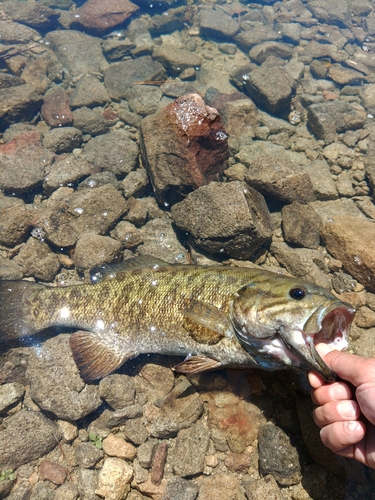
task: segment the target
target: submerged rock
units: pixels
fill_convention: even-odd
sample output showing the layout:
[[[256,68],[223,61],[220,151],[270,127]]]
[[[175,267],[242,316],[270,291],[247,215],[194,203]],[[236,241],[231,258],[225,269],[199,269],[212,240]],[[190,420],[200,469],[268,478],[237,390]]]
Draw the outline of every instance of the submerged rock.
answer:
[[[188,195],[185,200],[173,206],[171,210],[173,219],[179,228],[190,233],[198,246],[209,252],[244,259],[248,258],[264,243],[270,239],[272,232],[270,216],[266,205],[263,196],[244,182],[236,181],[228,183],[211,183],[207,186],[203,186]]]

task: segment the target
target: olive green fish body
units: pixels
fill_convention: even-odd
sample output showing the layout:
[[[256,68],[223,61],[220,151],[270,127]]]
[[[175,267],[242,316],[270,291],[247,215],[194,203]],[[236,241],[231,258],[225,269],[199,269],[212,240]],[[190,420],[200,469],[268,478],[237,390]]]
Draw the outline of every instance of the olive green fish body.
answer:
[[[70,342],[74,358],[84,379],[100,378],[112,372],[131,357],[144,353],[186,356],[186,360],[176,367],[179,371],[191,373],[223,367],[279,369],[289,366],[308,366],[315,361],[315,354],[305,352],[301,357],[299,350],[305,349],[303,342],[288,339],[309,320],[312,335],[321,330],[324,317],[324,310],[333,304],[343,323],[339,333],[344,335],[354,313],[353,309],[319,287],[263,270],[217,266],[170,265],[152,258],[143,257],[126,261],[120,265],[105,267],[92,275],[93,284],[62,287],[49,287],[27,282],[0,282],[0,337],[2,341],[28,336],[51,326],[66,326],[81,330],[72,335]],[[289,291],[302,288],[309,297],[304,301],[291,297]],[[316,370],[327,371],[319,358]],[[313,313],[321,308],[321,317],[313,318]],[[326,327],[324,335],[331,334]]]

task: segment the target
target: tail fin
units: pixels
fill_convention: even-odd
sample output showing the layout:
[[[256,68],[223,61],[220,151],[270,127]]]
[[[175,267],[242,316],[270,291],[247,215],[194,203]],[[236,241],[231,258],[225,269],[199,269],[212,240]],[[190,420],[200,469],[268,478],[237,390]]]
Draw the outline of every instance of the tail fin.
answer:
[[[22,281],[0,281],[0,344],[12,340],[18,339],[35,334],[43,328],[36,324],[35,318],[32,312],[32,304],[38,304],[37,293],[45,287],[32,282]]]

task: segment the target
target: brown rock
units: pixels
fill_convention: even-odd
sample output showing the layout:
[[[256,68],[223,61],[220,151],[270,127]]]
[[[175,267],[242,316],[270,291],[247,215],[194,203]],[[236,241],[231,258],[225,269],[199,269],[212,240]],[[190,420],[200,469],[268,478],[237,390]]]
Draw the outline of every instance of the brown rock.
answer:
[[[122,23],[127,19],[140,8],[128,0],[107,0],[104,2],[101,0],[87,0],[81,8],[77,9],[74,14],[74,25],[79,24],[85,27],[86,29],[100,33],[109,30]]]
[[[245,500],[245,496],[238,480],[234,476],[224,473],[219,473],[204,478],[201,484],[199,494],[199,500],[210,500],[214,499],[227,500]]]
[[[326,223],[322,230],[321,235],[322,239],[328,250],[333,256],[341,261],[346,271],[362,284],[368,291],[375,292],[375,250],[372,244],[368,243],[375,241],[375,223],[364,218],[348,216],[335,216],[332,222]]]
[[[218,180],[219,176],[226,168],[229,155],[226,135],[222,121],[216,109],[206,106],[201,96],[197,94],[188,94],[177,99],[160,111],[145,118],[141,124],[141,133],[140,137],[143,162],[149,173],[157,199],[161,203],[181,200],[187,193],[213,180]]]
[[[109,434],[103,441],[102,446],[103,444],[103,451],[108,455],[127,460],[133,460],[136,454],[136,448],[130,443],[125,441],[123,438],[115,436],[114,434]]]
[[[48,93],[45,97],[44,102],[41,108],[41,112],[42,116],[46,123],[52,127],[57,127],[62,126],[71,125],[73,121],[73,115],[70,108],[70,103],[69,98],[66,92],[62,88],[57,88]]]
[[[320,230],[322,225],[322,221],[319,215],[310,207],[294,201],[291,205],[284,206],[281,212],[282,218],[282,227],[285,241],[290,244],[307,248],[318,248],[320,241]]]
[[[375,312],[373,311],[369,308],[365,306],[364,307],[360,307],[357,312],[355,318],[355,323],[358,327],[363,328],[370,328],[375,326]]]
[[[56,485],[60,485],[64,483],[67,473],[66,469],[61,465],[53,462],[47,459],[43,459],[39,466],[39,474],[41,479],[50,481]]]
[[[241,472],[246,473],[251,465],[251,458],[249,454],[245,453],[236,453],[230,452],[225,459],[225,464],[228,468],[230,470],[234,472]]]

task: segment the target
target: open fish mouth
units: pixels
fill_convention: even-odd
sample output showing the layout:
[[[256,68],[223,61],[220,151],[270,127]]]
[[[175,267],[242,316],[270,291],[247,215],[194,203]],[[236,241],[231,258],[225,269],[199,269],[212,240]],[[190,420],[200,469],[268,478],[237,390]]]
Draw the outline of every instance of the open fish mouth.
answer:
[[[331,303],[329,306],[321,306],[309,317],[305,324],[302,332],[295,332],[291,335],[284,332],[279,332],[281,338],[286,347],[308,368],[322,376],[326,381],[331,382],[336,380],[337,376],[323,360],[317,351],[316,346],[320,343],[325,343],[333,350],[345,350],[348,346],[348,340],[350,327],[356,310],[348,304],[339,301]]]

